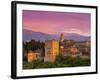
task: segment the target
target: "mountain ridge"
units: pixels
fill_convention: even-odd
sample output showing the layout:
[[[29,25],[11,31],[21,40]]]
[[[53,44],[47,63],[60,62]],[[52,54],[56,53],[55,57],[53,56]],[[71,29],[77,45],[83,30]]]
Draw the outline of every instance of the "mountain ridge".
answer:
[[[54,39],[59,40],[60,34],[49,34],[41,32],[32,31],[32,30],[23,29],[23,39],[24,41],[28,40],[32,40],[33,39],[42,41]],[[90,36],[84,36],[79,34],[73,33],[62,33],[64,34],[64,38],[68,40],[82,41],[85,41],[90,40]]]

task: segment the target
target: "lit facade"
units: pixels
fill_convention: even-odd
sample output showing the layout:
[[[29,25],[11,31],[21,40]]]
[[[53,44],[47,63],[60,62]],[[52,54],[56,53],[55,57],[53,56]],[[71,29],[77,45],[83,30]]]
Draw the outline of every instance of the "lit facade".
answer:
[[[56,58],[59,54],[59,41],[57,40],[46,40],[45,43],[45,54],[44,61],[53,62],[54,62]]]
[[[29,51],[27,54],[27,58],[28,62],[32,62],[32,61],[36,60],[36,55],[33,51]]]

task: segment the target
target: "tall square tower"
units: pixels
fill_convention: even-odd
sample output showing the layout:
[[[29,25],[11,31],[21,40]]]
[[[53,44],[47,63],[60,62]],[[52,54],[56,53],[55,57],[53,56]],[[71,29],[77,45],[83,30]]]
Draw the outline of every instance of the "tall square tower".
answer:
[[[53,62],[54,62],[56,58],[59,54],[59,41],[57,40],[46,40],[45,43],[45,56],[44,61]]]

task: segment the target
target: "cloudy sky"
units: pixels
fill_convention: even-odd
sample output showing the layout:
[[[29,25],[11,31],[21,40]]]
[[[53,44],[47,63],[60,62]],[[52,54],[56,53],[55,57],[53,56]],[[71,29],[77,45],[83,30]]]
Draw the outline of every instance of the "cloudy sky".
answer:
[[[81,35],[88,36],[90,35],[90,30],[91,24],[90,26],[91,22],[90,24],[91,20],[90,22],[91,18],[91,15],[88,13],[80,13],[76,12],[78,13],[64,12],[59,12],[43,11],[39,11],[27,10],[23,10],[23,29],[26,29],[34,31],[47,33],[50,34],[59,34],[63,32],[64,33],[76,33]]]

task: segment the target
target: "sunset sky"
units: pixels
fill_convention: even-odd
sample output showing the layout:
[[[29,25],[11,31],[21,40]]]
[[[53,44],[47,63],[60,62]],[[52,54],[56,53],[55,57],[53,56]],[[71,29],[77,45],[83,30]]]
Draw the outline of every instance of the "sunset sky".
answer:
[[[91,18],[91,15],[88,13],[79,13],[63,12],[59,12],[43,11],[23,10],[23,29],[26,29],[34,31],[46,33],[50,34],[54,34],[67,33],[75,33],[86,36],[90,36],[90,30],[91,24],[90,26],[91,22],[90,24],[91,20],[90,22]]]

